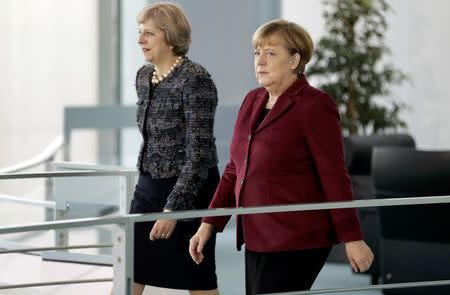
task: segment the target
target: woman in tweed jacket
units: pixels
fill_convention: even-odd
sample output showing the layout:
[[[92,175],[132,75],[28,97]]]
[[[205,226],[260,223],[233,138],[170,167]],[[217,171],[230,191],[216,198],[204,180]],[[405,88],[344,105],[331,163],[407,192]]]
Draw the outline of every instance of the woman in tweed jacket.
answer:
[[[129,213],[167,212],[172,211],[206,208],[211,200],[219,180],[215,142],[213,134],[214,116],[217,103],[217,90],[208,72],[200,65],[190,60],[186,56],[191,41],[189,24],[180,6],[168,3],[157,3],[146,7],[138,16],[139,30],[139,43],[146,61],[151,62],[139,69],[136,79],[136,88],[138,97],[137,108],[137,124],[143,137],[137,165],[140,175]],[[136,224],[135,233],[134,294],[142,294],[145,285],[188,290],[193,294],[218,294],[214,256],[215,238],[208,245],[206,265],[198,266],[193,263],[188,254],[189,238],[193,235],[200,224],[200,220],[164,220]]]

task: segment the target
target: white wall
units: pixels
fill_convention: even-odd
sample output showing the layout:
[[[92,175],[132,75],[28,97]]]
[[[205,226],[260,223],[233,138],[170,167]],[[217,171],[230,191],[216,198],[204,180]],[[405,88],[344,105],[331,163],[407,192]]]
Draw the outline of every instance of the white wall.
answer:
[[[5,0],[1,2],[0,17],[0,33],[2,40],[0,55],[0,107],[0,167],[25,159],[45,147],[56,136],[63,133],[63,108],[67,105],[92,104],[96,103],[97,85],[96,1],[87,0],[73,1],[43,0],[38,1],[28,0]]]
[[[97,1],[87,0],[68,1],[50,0],[2,0],[0,6],[0,34],[1,38],[0,57],[0,168],[23,161],[43,150],[57,135],[61,135],[63,130],[63,107],[69,105],[84,105],[95,104],[97,100]],[[94,135],[75,134],[72,147],[74,160],[93,161],[96,156],[96,141]],[[29,185],[16,186],[19,191],[30,191]],[[5,181],[0,184],[1,192],[5,194]]]
[[[123,104],[134,105],[137,100],[135,85],[135,81],[137,70],[146,62],[143,58],[142,53],[138,44],[138,34],[137,15],[147,4],[147,0],[136,0],[132,1],[123,1],[121,5],[121,29],[120,27],[121,34],[120,38],[121,46],[121,95],[121,101]],[[120,150],[121,165],[133,168],[136,164],[142,138],[137,129],[126,129],[121,131]]]
[[[391,47],[394,59],[397,65],[410,75],[412,83],[405,85],[398,90],[399,95],[411,106],[412,110],[404,116],[408,123],[409,129],[416,139],[420,147],[427,149],[450,149],[450,118],[448,114],[450,107],[450,84],[448,80],[448,72],[450,68],[450,59],[449,55],[450,49],[450,2],[445,0],[435,0],[431,2],[416,0],[411,1],[391,0],[391,5],[396,13],[389,18],[391,26],[387,39]]]
[[[450,51],[450,2],[443,0],[435,0],[431,2],[420,0],[390,0],[389,2],[394,11],[388,15],[389,29],[386,36],[387,43],[392,52],[391,61],[399,68],[409,75],[411,82],[394,89],[393,95],[402,99],[410,106],[410,110],[402,114],[408,125],[408,131],[415,139],[419,149],[450,149],[450,118],[447,114],[450,109],[450,85],[447,72],[450,67],[450,59],[448,55]],[[322,2],[315,0],[282,0],[282,16],[303,25],[311,34],[315,41],[319,40],[324,31],[324,21],[322,15]]]

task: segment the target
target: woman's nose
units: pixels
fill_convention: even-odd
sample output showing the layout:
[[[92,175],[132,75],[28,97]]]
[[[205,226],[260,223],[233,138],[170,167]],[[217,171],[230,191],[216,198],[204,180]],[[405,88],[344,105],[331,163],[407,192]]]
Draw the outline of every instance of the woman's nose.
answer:
[[[259,65],[264,65],[265,63],[265,57],[264,59],[263,54],[260,54],[260,55],[256,57],[256,64]]]
[[[144,44],[144,39],[141,33],[138,38],[138,44]]]

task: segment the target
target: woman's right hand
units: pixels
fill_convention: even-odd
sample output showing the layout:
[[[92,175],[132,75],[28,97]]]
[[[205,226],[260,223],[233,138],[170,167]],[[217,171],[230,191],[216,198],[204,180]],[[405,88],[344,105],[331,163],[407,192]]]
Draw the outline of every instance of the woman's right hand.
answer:
[[[191,256],[195,263],[199,264],[203,261],[204,257],[203,253],[202,253],[204,246],[207,242],[211,236],[212,231],[213,229],[213,225],[203,222],[194,236],[190,239],[189,252]]]
[[[355,273],[356,272],[363,272],[367,271],[370,267],[374,259],[374,255],[371,250],[363,240],[358,241],[354,241],[345,243],[345,248],[348,259]]]

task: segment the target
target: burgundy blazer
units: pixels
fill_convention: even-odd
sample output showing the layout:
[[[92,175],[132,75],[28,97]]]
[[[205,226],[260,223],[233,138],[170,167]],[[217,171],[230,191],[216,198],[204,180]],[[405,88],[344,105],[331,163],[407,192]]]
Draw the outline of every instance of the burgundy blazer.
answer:
[[[209,208],[240,207],[282,204],[290,204],[352,200],[351,181],[345,167],[339,113],[331,96],[309,85],[306,76],[302,76],[282,94],[264,120],[258,125],[263,110],[268,98],[268,92],[263,88],[254,89],[247,94],[239,111],[230,148],[230,158]],[[240,249],[244,241],[247,249],[258,252],[288,251],[324,247],[337,243],[364,239],[355,209],[335,209],[314,211],[242,215],[237,218],[237,248]],[[216,230],[222,231],[230,217],[206,217],[203,221],[214,225]]]

